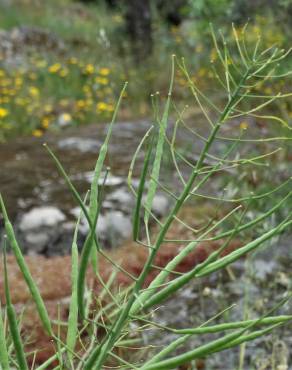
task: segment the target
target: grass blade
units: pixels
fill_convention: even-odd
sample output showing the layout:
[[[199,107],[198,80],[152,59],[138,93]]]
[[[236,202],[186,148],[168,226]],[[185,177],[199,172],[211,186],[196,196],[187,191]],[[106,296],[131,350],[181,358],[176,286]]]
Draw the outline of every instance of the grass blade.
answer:
[[[171,78],[168,95],[163,115],[161,122],[159,122],[159,131],[155,157],[153,165],[149,187],[146,200],[145,215],[144,219],[147,226],[149,220],[150,212],[152,208],[152,203],[156,192],[158,179],[159,179],[160,169],[163,152],[164,143],[165,139],[165,134],[167,126],[171,97],[173,87],[174,77],[174,55],[172,58],[172,67]]]
[[[135,208],[133,216],[133,239],[136,240],[139,238],[140,222],[140,214],[142,199],[143,194],[145,186],[146,179],[150,162],[150,159],[152,151],[154,140],[153,134],[151,138],[150,137],[150,142],[143,165],[142,174],[141,173],[137,194],[137,196]]]
[[[244,321],[239,321],[235,322],[218,324],[211,326],[202,327],[191,329],[174,329],[173,332],[177,334],[201,334],[214,333],[222,331],[236,329],[246,327],[254,323],[259,320],[246,320]],[[264,318],[258,325],[270,325],[287,322],[292,320],[292,315],[281,315],[279,316],[273,316]]]
[[[72,352],[74,352],[78,327],[78,306],[77,295],[78,273],[78,265],[79,259],[77,241],[78,229],[80,221],[81,215],[81,211],[78,220],[76,224],[72,245],[72,260],[71,281],[72,291],[69,311],[68,324],[68,329],[67,333],[66,344],[68,348],[68,352],[67,353],[69,361],[72,362]]]
[[[111,136],[112,130],[113,125],[116,119],[117,113],[119,108],[125,91],[128,83],[125,83],[118,100],[108,132],[105,140],[101,148],[98,159],[96,164],[94,174],[94,178],[91,187],[90,201],[89,212],[89,225],[91,228],[89,236],[86,241],[83,247],[83,251],[81,257],[79,269],[78,284],[78,303],[79,311],[82,317],[84,317],[84,309],[83,300],[85,288],[85,277],[89,259],[94,241],[95,241],[95,233],[98,216],[100,207],[98,205],[98,182],[104,162],[107,153],[108,147],[108,143]]]
[[[6,339],[4,327],[2,318],[2,314],[1,301],[0,303],[0,368],[3,370],[9,370],[9,359],[8,352],[6,344]]]
[[[127,86],[127,82],[126,82],[121,92],[117,103],[115,108],[111,122],[107,131],[106,137],[101,147],[94,171],[94,175],[93,180],[91,184],[90,194],[89,211],[89,215],[92,222],[93,223],[96,213],[98,209],[98,184],[104,163],[108,150],[108,146],[110,138],[112,134],[113,126],[116,120],[117,114],[123,97]],[[92,251],[91,255],[92,257],[93,266],[96,271],[97,268],[97,258],[96,251],[92,248],[92,244],[90,247]]]
[[[225,267],[241,257],[247,253],[255,249],[267,240],[271,239],[273,236],[277,235],[282,232],[292,224],[292,219],[274,228],[251,242],[229,254],[224,257],[220,258],[219,260],[209,264],[196,275],[197,277],[201,277],[209,274],[217,270]]]
[[[11,300],[8,278],[7,268],[6,251],[4,247],[4,283],[6,303],[7,316],[11,335],[13,342],[16,355],[16,359],[20,370],[28,370],[28,367],[24,351],[23,345],[18,328],[18,324],[16,314],[13,306]]]
[[[15,236],[13,228],[11,223],[9,220],[3,200],[0,193],[0,202],[4,219],[5,224],[5,228],[9,242],[11,246],[17,262],[32,296],[33,299],[36,305],[39,316],[43,325],[43,326],[49,335],[52,335],[51,323],[44,303],[37,286],[31,275]]]

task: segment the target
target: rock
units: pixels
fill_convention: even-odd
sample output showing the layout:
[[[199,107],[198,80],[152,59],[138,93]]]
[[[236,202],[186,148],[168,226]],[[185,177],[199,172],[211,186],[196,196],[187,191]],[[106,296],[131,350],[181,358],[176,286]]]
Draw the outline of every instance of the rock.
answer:
[[[15,27],[11,30],[0,30],[0,56],[6,64],[13,67],[21,65],[22,67],[26,65],[25,61],[31,49],[56,50],[63,51],[65,47],[64,43],[54,34],[50,31],[38,27],[24,26]]]
[[[117,208],[125,212],[131,212],[135,204],[135,199],[128,189],[123,188],[119,188],[110,194],[109,195],[106,199],[106,201],[104,205],[105,207],[108,206],[109,208],[113,208],[117,209]]]
[[[34,229],[37,229],[41,227],[53,227],[62,222],[67,218],[65,216],[58,208],[50,206],[45,206],[41,207],[34,208],[22,216],[19,225],[20,230],[23,232]]]
[[[98,185],[102,186],[103,185],[108,187],[112,187],[120,185],[124,183],[125,179],[124,178],[120,176],[116,176],[110,173],[107,174],[106,180],[104,180],[105,175],[104,171],[103,174],[102,172],[98,181]],[[72,178],[70,179],[77,180],[84,180],[87,182],[91,183],[94,177],[94,171],[85,171],[87,172],[80,173],[70,177]]]
[[[268,277],[272,275],[277,267],[277,265],[275,261],[273,260],[269,261],[265,261],[258,259],[254,261],[253,262],[253,270],[255,278],[261,281],[265,281]]]
[[[283,272],[284,271],[279,271],[276,276],[276,280],[275,278],[276,283],[283,287],[288,288],[290,283],[291,283],[291,282],[288,275]]]
[[[77,150],[83,153],[90,152],[96,152],[98,151],[100,147],[100,143],[96,140],[88,138],[71,137],[59,141],[57,146],[61,149],[70,150]]]
[[[130,217],[124,214],[123,212],[115,210],[111,210],[107,212],[99,215],[96,228],[96,233],[98,237],[106,247],[115,247],[121,245],[124,241],[130,237],[132,229],[132,223]],[[88,234],[89,228],[86,218],[82,217],[80,224],[79,230],[84,236]],[[80,211],[81,210],[77,207],[70,211],[77,218],[78,216]]]
[[[72,230],[69,231],[64,229],[62,225],[66,218],[65,216],[58,208],[46,206],[44,207],[37,207],[32,209],[21,217],[18,228],[16,231],[19,242],[25,252],[29,254],[44,254],[48,256],[56,254],[63,254],[70,253],[67,241],[69,234],[72,234]],[[69,235],[69,240],[71,240],[73,236]]]
[[[132,228],[131,214],[135,204],[135,199],[128,189],[121,187],[107,195],[107,196],[103,203],[103,208],[102,212],[99,216],[97,224],[97,234],[100,239],[106,246],[113,247],[120,245],[125,240],[131,236]],[[170,204],[168,198],[162,194],[158,194],[154,197],[152,210],[157,217],[162,217],[167,213]],[[88,224],[86,218],[82,216],[79,229],[82,234],[85,235],[89,232]],[[71,214],[78,218],[81,209],[77,207],[71,210]]]
[[[105,182],[104,179],[105,173],[103,173],[100,178],[98,182],[98,183],[101,187],[102,185],[110,187],[117,186],[122,184],[126,181],[125,180],[124,178],[120,176],[116,176],[110,173],[107,176]],[[93,176],[91,177],[93,178]],[[88,181],[91,181],[92,179],[91,180]]]
[[[105,240],[105,242],[109,244],[109,246],[113,246],[120,245],[124,241],[130,237],[132,229],[132,223],[130,218],[123,213],[119,211],[111,211],[107,212],[103,218],[99,218],[97,229],[98,236]]]
[[[76,218],[78,218],[80,214],[81,208],[77,206],[70,210],[70,213]]]
[[[158,195],[155,195],[152,208],[153,212],[160,216],[163,216],[168,212],[170,205],[169,199],[164,195],[160,194],[156,194]]]
[[[30,249],[32,249],[34,253],[42,253],[43,250],[46,245],[49,241],[50,238],[49,237],[48,233],[44,232],[32,232],[25,235],[25,241],[30,245]],[[28,254],[30,254],[30,250],[28,250]]]
[[[152,206],[152,210],[154,214],[158,217],[162,217],[165,216],[169,209],[170,205],[169,199],[164,195],[162,194],[156,194],[154,197]]]
[[[25,26],[21,26],[17,28],[13,28],[10,34],[12,40],[16,46],[20,46],[27,45],[36,46],[48,49],[64,49],[64,43],[54,34],[50,31],[37,27]]]

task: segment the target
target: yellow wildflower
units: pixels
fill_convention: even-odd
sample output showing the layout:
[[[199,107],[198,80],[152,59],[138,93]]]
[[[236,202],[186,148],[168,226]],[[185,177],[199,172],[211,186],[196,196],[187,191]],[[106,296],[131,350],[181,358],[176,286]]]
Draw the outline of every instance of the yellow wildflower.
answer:
[[[107,85],[109,81],[106,77],[101,77],[97,76],[95,79],[95,82],[100,84],[103,85]]]
[[[86,103],[85,100],[81,100],[81,99],[77,101],[76,104],[77,108],[82,109],[84,109],[86,107]]]
[[[0,107],[0,119],[2,119],[6,117],[9,113],[8,110],[2,107]]]
[[[50,121],[48,117],[44,117],[42,120],[41,124],[43,128],[48,128],[48,127],[50,123]]]
[[[57,73],[61,68],[62,67],[60,63],[56,63],[52,65],[48,68],[48,71],[51,73]]]
[[[98,102],[100,103],[97,103],[96,107],[97,111],[106,111],[107,109],[107,104],[103,102]]]
[[[102,76],[108,76],[110,73],[110,69],[108,68],[102,68],[99,70],[99,74]]]
[[[59,117],[58,121],[60,126],[67,126],[70,122],[71,124],[72,119],[71,115],[68,113],[62,113]]]
[[[23,79],[21,77],[17,77],[15,80],[15,86],[18,87],[22,86],[23,82]]]
[[[66,69],[61,69],[59,73],[60,77],[66,77],[68,74],[68,70]]]
[[[39,95],[39,91],[37,87],[33,86],[32,85],[29,89],[29,94],[33,97],[38,97]]]
[[[43,131],[39,129],[37,129],[33,131],[32,134],[33,136],[37,137],[41,137],[43,135]]]
[[[84,72],[87,74],[93,74],[94,72],[94,66],[91,64],[87,64],[85,67]]]
[[[248,128],[248,122],[244,121],[243,120],[240,124],[240,129],[245,130]]]
[[[67,122],[71,121],[72,118],[70,114],[68,113],[63,113],[62,115],[62,119]]]

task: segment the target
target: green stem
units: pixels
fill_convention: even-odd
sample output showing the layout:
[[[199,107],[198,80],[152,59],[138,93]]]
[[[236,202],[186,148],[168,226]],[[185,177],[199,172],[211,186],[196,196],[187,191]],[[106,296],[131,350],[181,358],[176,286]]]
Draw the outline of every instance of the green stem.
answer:
[[[195,169],[191,175],[183,191],[177,201],[173,209],[168,216],[155,242],[154,248],[152,249],[140,275],[134,286],[132,293],[113,326],[112,330],[107,335],[99,346],[91,353],[84,366],[84,370],[101,369],[103,364],[109,353],[112,349],[129,315],[131,308],[136,300],[136,305],[140,303],[137,297],[153,264],[156,255],[174,218],[187,198],[191,190],[206,156],[223,122],[227,119],[230,112],[236,103],[242,86],[245,82],[249,75],[250,69],[247,70],[234,92],[231,98],[226,105],[216,124],[213,128],[211,133],[199,158]]]

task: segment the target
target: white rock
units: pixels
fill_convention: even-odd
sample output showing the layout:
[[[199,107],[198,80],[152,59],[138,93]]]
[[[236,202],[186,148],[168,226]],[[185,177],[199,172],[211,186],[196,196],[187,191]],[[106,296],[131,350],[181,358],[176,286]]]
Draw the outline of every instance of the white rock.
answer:
[[[45,233],[41,233],[41,232],[39,233],[30,233],[26,234],[25,239],[26,242],[29,243],[31,247],[38,247],[39,251],[40,250],[48,243],[49,239],[49,235]]]
[[[127,208],[132,208],[134,205],[134,198],[132,194],[130,192],[123,188],[119,188],[110,194],[106,199],[112,202],[115,202],[124,206]]]
[[[169,209],[170,204],[168,199],[165,195],[161,194],[156,194],[154,197],[152,205],[152,211],[156,216],[160,217],[165,216]],[[146,200],[146,196],[143,197],[143,202],[147,201]]]
[[[120,244],[124,240],[130,237],[132,229],[132,224],[130,218],[126,216],[123,212],[119,211],[112,210],[104,214],[100,214],[98,218],[96,230],[97,237],[109,243],[114,246]],[[83,234],[89,233],[89,228],[86,219],[82,219],[79,229]]]
[[[114,174],[109,173],[106,178],[106,180],[104,183],[104,178],[105,174],[101,174],[101,176],[98,182],[98,184],[102,186],[103,184],[106,186],[115,186],[123,184],[125,180],[124,179],[123,177],[112,175]]]
[[[122,241],[126,239],[131,235],[132,225],[130,218],[126,216],[120,211],[110,211],[105,214],[104,219],[99,219],[100,223],[98,223],[97,228],[97,233],[105,236],[106,240],[111,241],[115,244],[119,244]]]
[[[93,139],[87,138],[71,137],[58,141],[58,146],[60,149],[75,150],[75,149],[83,153],[88,152],[95,152],[99,150],[100,145],[98,141]]]
[[[44,226],[48,227],[52,227],[62,222],[66,219],[65,215],[57,208],[49,206],[39,207],[34,208],[27,213],[22,216],[19,226],[22,231],[26,231],[39,228]]]
[[[104,181],[105,174],[106,173],[102,172],[98,181],[98,185],[102,186],[103,185],[108,186],[108,187],[120,185],[124,183],[126,180],[122,177],[113,175],[114,174],[109,173],[107,174],[106,181]],[[90,183],[93,181],[94,177],[94,171],[89,171],[81,173],[72,176],[70,177],[74,180],[84,180]]]
[[[74,217],[78,218],[80,214],[81,210],[82,209],[78,206],[74,207],[74,208],[70,210],[70,212]],[[82,212],[82,216],[84,216],[83,214]]]

